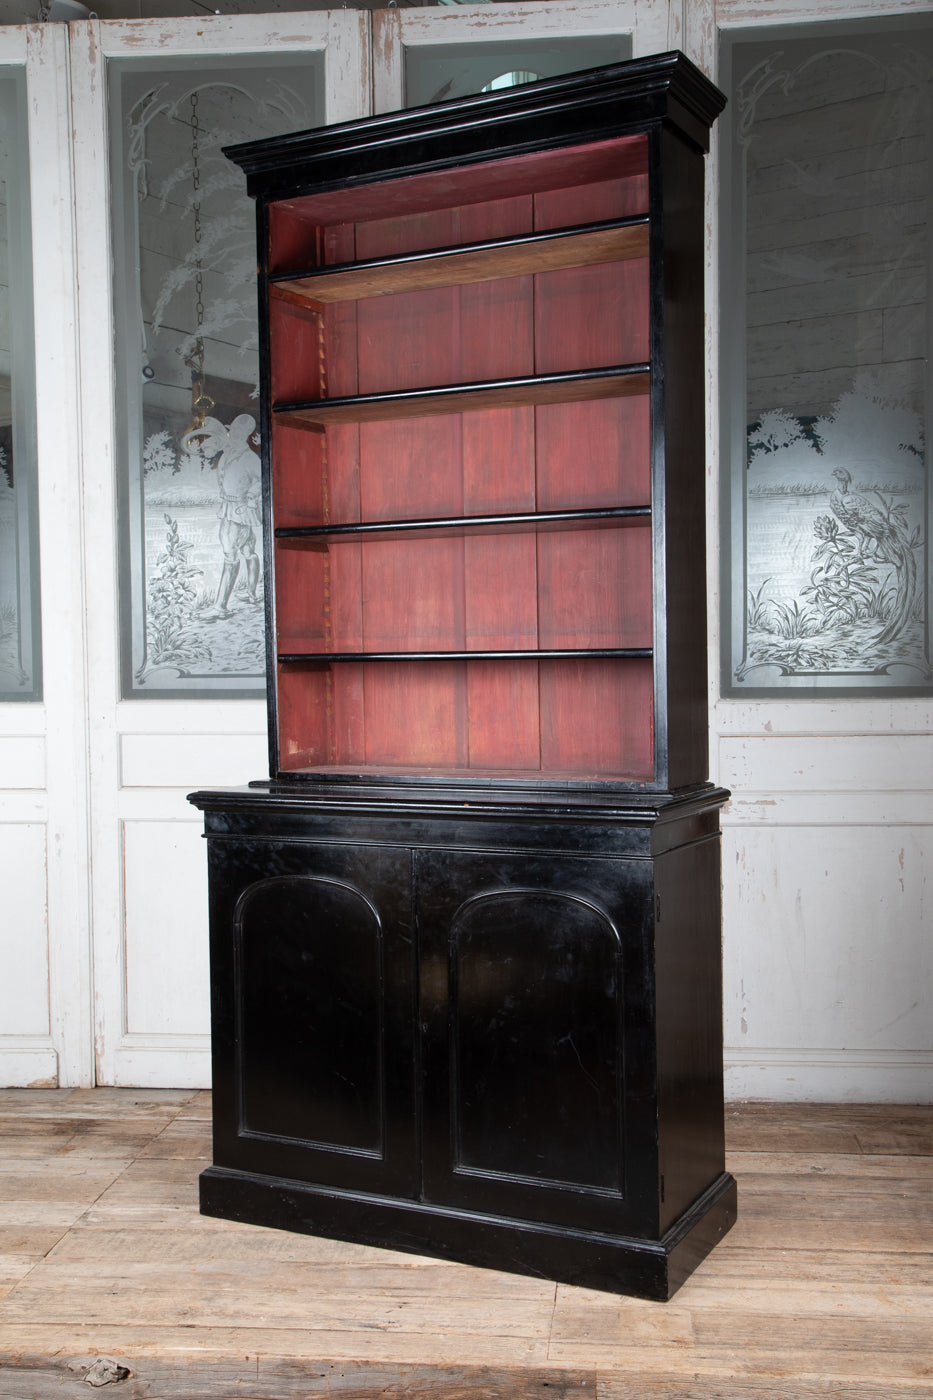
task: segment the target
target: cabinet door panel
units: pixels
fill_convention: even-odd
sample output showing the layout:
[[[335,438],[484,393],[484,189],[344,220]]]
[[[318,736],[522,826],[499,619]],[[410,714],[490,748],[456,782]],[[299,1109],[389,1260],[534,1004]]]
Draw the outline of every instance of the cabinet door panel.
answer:
[[[309,875],[282,875],[250,884],[238,900],[233,934],[239,968],[237,998],[239,1015],[237,1052],[241,1065],[241,1117],[243,1129],[251,1133],[313,1141],[333,1150],[356,1151],[379,1157],[384,1156],[383,1049],[384,930],[377,911],[359,891],[344,883]]]
[[[482,894],[460,906],[450,930],[450,1035],[454,1168],[488,1172],[622,1192],[621,1129],[621,945],[618,931],[603,913],[579,898],[549,891],[519,889]]]
[[[646,1106],[653,1080],[653,1052],[644,1025],[644,997],[651,994],[652,883],[650,862],[576,859],[454,852],[421,852],[416,859],[416,904],[420,942],[424,1077],[425,1197],[432,1201],[587,1228],[648,1229],[658,1200],[653,1124]]]
[[[331,1184],[412,1194],[415,1189],[412,1062],[413,977],[409,916],[409,853],[293,842],[211,842],[215,1073],[216,1163]]]

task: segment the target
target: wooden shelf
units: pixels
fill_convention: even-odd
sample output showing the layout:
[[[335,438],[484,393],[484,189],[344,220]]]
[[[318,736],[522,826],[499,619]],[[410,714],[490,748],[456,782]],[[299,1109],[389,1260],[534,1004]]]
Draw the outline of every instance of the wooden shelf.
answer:
[[[372,663],[476,661],[553,660],[643,660],[653,658],[652,648],[593,648],[589,649],[542,649],[410,652],[404,651],[382,652],[314,652],[280,653],[277,659],[280,665],[321,666],[344,663]]]
[[[430,538],[461,534],[465,536],[523,533],[547,533],[579,529],[624,528],[651,519],[651,506],[640,506],[499,515],[462,516],[441,518],[361,522],[315,526],[278,527],[273,531],[276,541],[324,548],[329,542],[353,542],[376,538],[395,537]]]
[[[307,270],[298,274],[287,273],[270,276],[270,296],[302,307],[409,292],[647,257],[649,237],[647,215],[633,218],[445,248],[438,248],[401,255]]]
[[[507,407],[519,407],[641,395],[648,394],[650,382],[648,363],[612,366],[592,370],[443,386],[275,405],[273,410],[279,422],[319,432],[332,423],[379,421]]]

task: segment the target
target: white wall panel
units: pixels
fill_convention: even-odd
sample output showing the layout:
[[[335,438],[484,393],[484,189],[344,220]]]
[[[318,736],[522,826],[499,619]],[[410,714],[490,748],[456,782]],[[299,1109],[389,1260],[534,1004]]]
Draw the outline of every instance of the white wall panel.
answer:
[[[917,1051],[930,1050],[930,1006],[933,1002],[933,940],[929,937],[933,858],[924,831],[914,828],[844,828],[825,826],[818,833],[793,827],[728,830],[724,841],[724,883],[728,958],[732,974],[727,987],[726,1042],[731,1046],[750,1044],[764,1047]]]
[[[731,1101],[753,1099],[775,1101],[874,1103],[929,1103],[933,1078],[933,1052],[863,1052],[842,1048],[831,1051],[811,1048],[794,1051],[771,1048],[752,1047],[746,1053],[727,1048],[724,1057],[726,1098]]]
[[[0,863],[3,895],[0,917],[0,1081],[7,1084],[89,1083],[93,1072],[91,997],[87,763],[87,719],[85,696],[83,529],[78,416],[71,128],[68,89],[68,26],[38,24],[20,27],[0,26],[0,62],[24,65],[30,184],[40,594],[42,607],[42,701],[4,706],[0,724]]]
[[[207,906],[206,844],[200,839],[201,823],[197,820],[175,822],[135,821],[123,823],[125,882],[125,1030],[129,1036],[207,1036],[210,1030],[209,1007],[208,943],[205,913]]]
[[[747,792],[807,791],[838,791],[933,790],[933,734],[887,736],[855,734],[806,738],[772,736],[723,738],[720,743],[720,780],[724,786]]]
[[[268,773],[268,750],[265,732],[235,736],[208,734],[175,734],[123,735],[120,742],[122,787],[127,788],[184,788],[188,791],[207,785],[233,786],[253,780]]]
[[[0,883],[3,891],[3,935],[0,939],[0,1037],[50,1035],[48,933],[47,902],[44,896],[47,884],[46,828],[40,824],[4,824],[0,831]]]
[[[4,789],[17,790],[42,790],[46,785],[45,740],[42,736],[0,735],[0,772]]]
[[[58,1056],[52,1040],[50,1006],[46,829],[43,823],[5,823],[0,828],[0,886],[4,892],[0,944],[0,1085],[55,1085],[58,1073]]]

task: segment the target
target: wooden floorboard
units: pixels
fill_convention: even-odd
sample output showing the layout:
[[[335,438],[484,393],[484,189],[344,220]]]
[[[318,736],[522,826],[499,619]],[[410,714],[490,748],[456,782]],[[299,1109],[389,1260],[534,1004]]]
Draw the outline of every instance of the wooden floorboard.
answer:
[[[739,1221],[669,1304],[655,1304],[526,1278],[201,1217],[197,1207],[197,1177],[210,1155],[210,1097],[202,1092],[107,1090],[0,1091],[0,1397],[9,1400],[87,1400],[96,1376],[112,1400],[290,1400],[327,1395],[339,1400],[463,1400],[823,1400],[933,1400],[933,1110],[922,1106],[730,1104],[727,1115],[729,1165],[739,1182]]]

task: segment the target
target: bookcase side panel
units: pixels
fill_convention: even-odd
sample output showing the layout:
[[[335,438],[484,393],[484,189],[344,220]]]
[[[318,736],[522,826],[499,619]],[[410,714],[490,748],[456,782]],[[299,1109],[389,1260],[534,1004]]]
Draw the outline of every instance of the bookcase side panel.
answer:
[[[704,167],[702,154],[671,131],[663,130],[660,136],[660,172],[664,237],[663,284],[658,332],[663,336],[664,376],[663,419],[664,453],[664,513],[667,544],[664,567],[666,699],[667,784],[673,789],[706,780],[709,771],[707,626],[705,526],[706,505],[703,253]]]
[[[324,551],[307,549],[302,544],[287,540],[278,542],[275,549],[276,627],[279,653],[320,652],[328,649],[329,640],[326,613],[330,587],[330,559]]]

